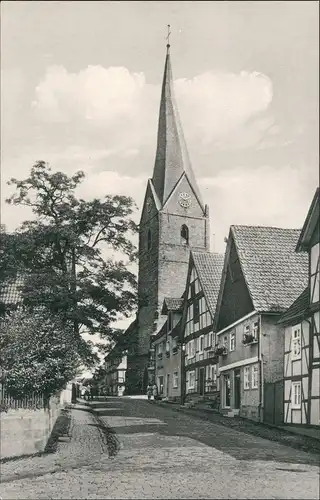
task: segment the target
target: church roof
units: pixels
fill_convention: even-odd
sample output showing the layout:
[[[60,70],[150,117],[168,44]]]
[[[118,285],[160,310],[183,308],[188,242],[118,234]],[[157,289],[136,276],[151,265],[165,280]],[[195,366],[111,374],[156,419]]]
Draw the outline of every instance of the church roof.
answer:
[[[162,205],[163,206],[180,179],[185,175],[189,181],[190,184],[199,203],[204,211],[204,205],[198,188],[189,157],[177,108],[175,101],[173,89],[173,82],[170,57],[169,46],[167,46],[167,51],[162,88],[159,116],[158,129],[157,146],[155,162],[152,180],[155,190]]]
[[[233,238],[244,278],[255,310],[261,312],[284,312],[295,301],[307,284],[308,280],[308,255],[303,253],[299,254],[295,250],[300,233],[300,229],[286,229],[274,227],[234,225],[230,227],[228,243],[229,248]],[[219,304],[221,303],[229,258],[229,253],[227,247],[225,258],[223,277],[219,298]]]
[[[207,302],[207,305],[213,317],[214,317],[217,303],[221,280],[224,258],[222,254],[207,252],[201,252],[191,251],[192,258]]]

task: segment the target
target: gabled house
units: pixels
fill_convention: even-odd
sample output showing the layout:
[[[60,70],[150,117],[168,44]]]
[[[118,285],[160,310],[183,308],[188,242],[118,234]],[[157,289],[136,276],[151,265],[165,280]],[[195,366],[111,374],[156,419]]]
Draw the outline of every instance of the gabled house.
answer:
[[[284,331],[283,326],[278,324],[279,317],[299,295],[307,283],[308,260],[304,254],[294,252],[301,230],[270,227],[233,225],[230,229],[225,255],[224,265],[214,324],[217,334],[217,344],[216,352],[219,356],[219,372],[221,396],[221,411],[231,415],[238,414],[243,417],[271,423],[281,423],[283,419],[283,375]]]
[[[320,239],[319,230],[319,187],[313,199],[297,244],[296,251],[301,252],[308,256],[309,264],[307,285],[298,298],[281,317],[280,322],[285,328],[284,379],[285,388],[284,405],[284,423],[289,424],[320,425],[320,325],[319,312],[320,308],[319,297],[319,244]]]
[[[104,366],[106,374],[105,379],[105,388],[108,395],[119,396],[124,395],[126,382],[127,359],[127,355],[125,351],[119,350],[116,345],[105,358]]]
[[[214,400],[219,397],[219,389],[217,377],[218,370],[217,366],[218,358],[214,351],[216,340],[213,323],[220,284],[223,264],[223,255],[207,252],[201,252],[191,251],[190,256],[185,295],[184,312],[181,327],[181,334],[184,345],[184,354],[183,358],[185,382],[183,385],[185,401],[210,399]]]
[[[152,343],[154,354],[155,382],[158,388],[158,392],[161,397],[170,401],[180,400],[181,394],[181,351],[180,332],[183,298],[165,298],[161,312],[162,316],[168,316],[165,322],[157,334],[153,336]]]

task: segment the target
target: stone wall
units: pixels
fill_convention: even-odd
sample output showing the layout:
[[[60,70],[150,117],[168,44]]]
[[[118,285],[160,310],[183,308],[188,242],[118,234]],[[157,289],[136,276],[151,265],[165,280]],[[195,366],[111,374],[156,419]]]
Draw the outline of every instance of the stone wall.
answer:
[[[3,412],[0,415],[0,436],[1,440],[0,459],[32,454],[44,451],[46,445],[61,408],[60,399],[60,395],[50,398],[49,409],[32,410],[28,409],[16,409],[18,410],[9,409],[7,413]]]

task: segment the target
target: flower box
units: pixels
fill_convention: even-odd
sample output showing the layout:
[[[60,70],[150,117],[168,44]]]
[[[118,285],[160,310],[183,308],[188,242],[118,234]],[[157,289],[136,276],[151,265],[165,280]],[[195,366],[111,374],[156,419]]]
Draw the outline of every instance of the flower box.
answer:
[[[227,354],[227,350],[225,346],[217,346],[214,351],[217,356],[223,356]]]
[[[250,344],[257,343],[257,339],[251,334],[245,334],[242,342],[244,345],[248,345]]]

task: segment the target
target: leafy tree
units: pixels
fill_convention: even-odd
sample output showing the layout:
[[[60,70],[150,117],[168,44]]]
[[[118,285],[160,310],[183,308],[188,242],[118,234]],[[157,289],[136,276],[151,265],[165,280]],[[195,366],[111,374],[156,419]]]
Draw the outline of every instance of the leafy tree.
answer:
[[[92,362],[97,361],[88,344],[81,339],[75,337],[74,329],[67,325],[58,315],[52,316],[48,315],[46,310],[38,310],[31,313],[19,310],[7,317],[0,325],[0,365],[6,372],[6,388],[13,398],[25,397],[35,392],[43,393],[47,397],[64,387],[66,383],[76,376],[83,362],[77,352],[86,350],[88,358],[93,357]],[[78,343],[85,344],[80,347]]]
[[[40,306],[45,308],[49,314],[58,314],[62,321],[73,324],[75,333],[87,332],[91,334],[99,333],[103,338],[111,339],[122,332],[111,327],[119,314],[129,317],[136,305],[136,277],[130,270],[130,265],[137,257],[136,248],[129,238],[137,232],[137,227],[131,217],[136,205],[130,197],[106,195],[102,200],[96,199],[88,201],[76,197],[75,190],[84,179],[84,175],[81,171],[70,177],[61,172],[53,172],[46,162],[39,161],[33,166],[29,176],[24,180],[11,179],[10,184],[16,186],[16,192],[6,201],[10,204],[30,207],[35,216],[34,220],[25,221],[17,231],[3,239],[2,254],[3,261],[0,267],[0,278],[18,271],[24,275],[24,284],[22,292],[24,306],[30,310],[35,310]],[[122,259],[104,257],[103,250],[115,252],[122,255]]]

